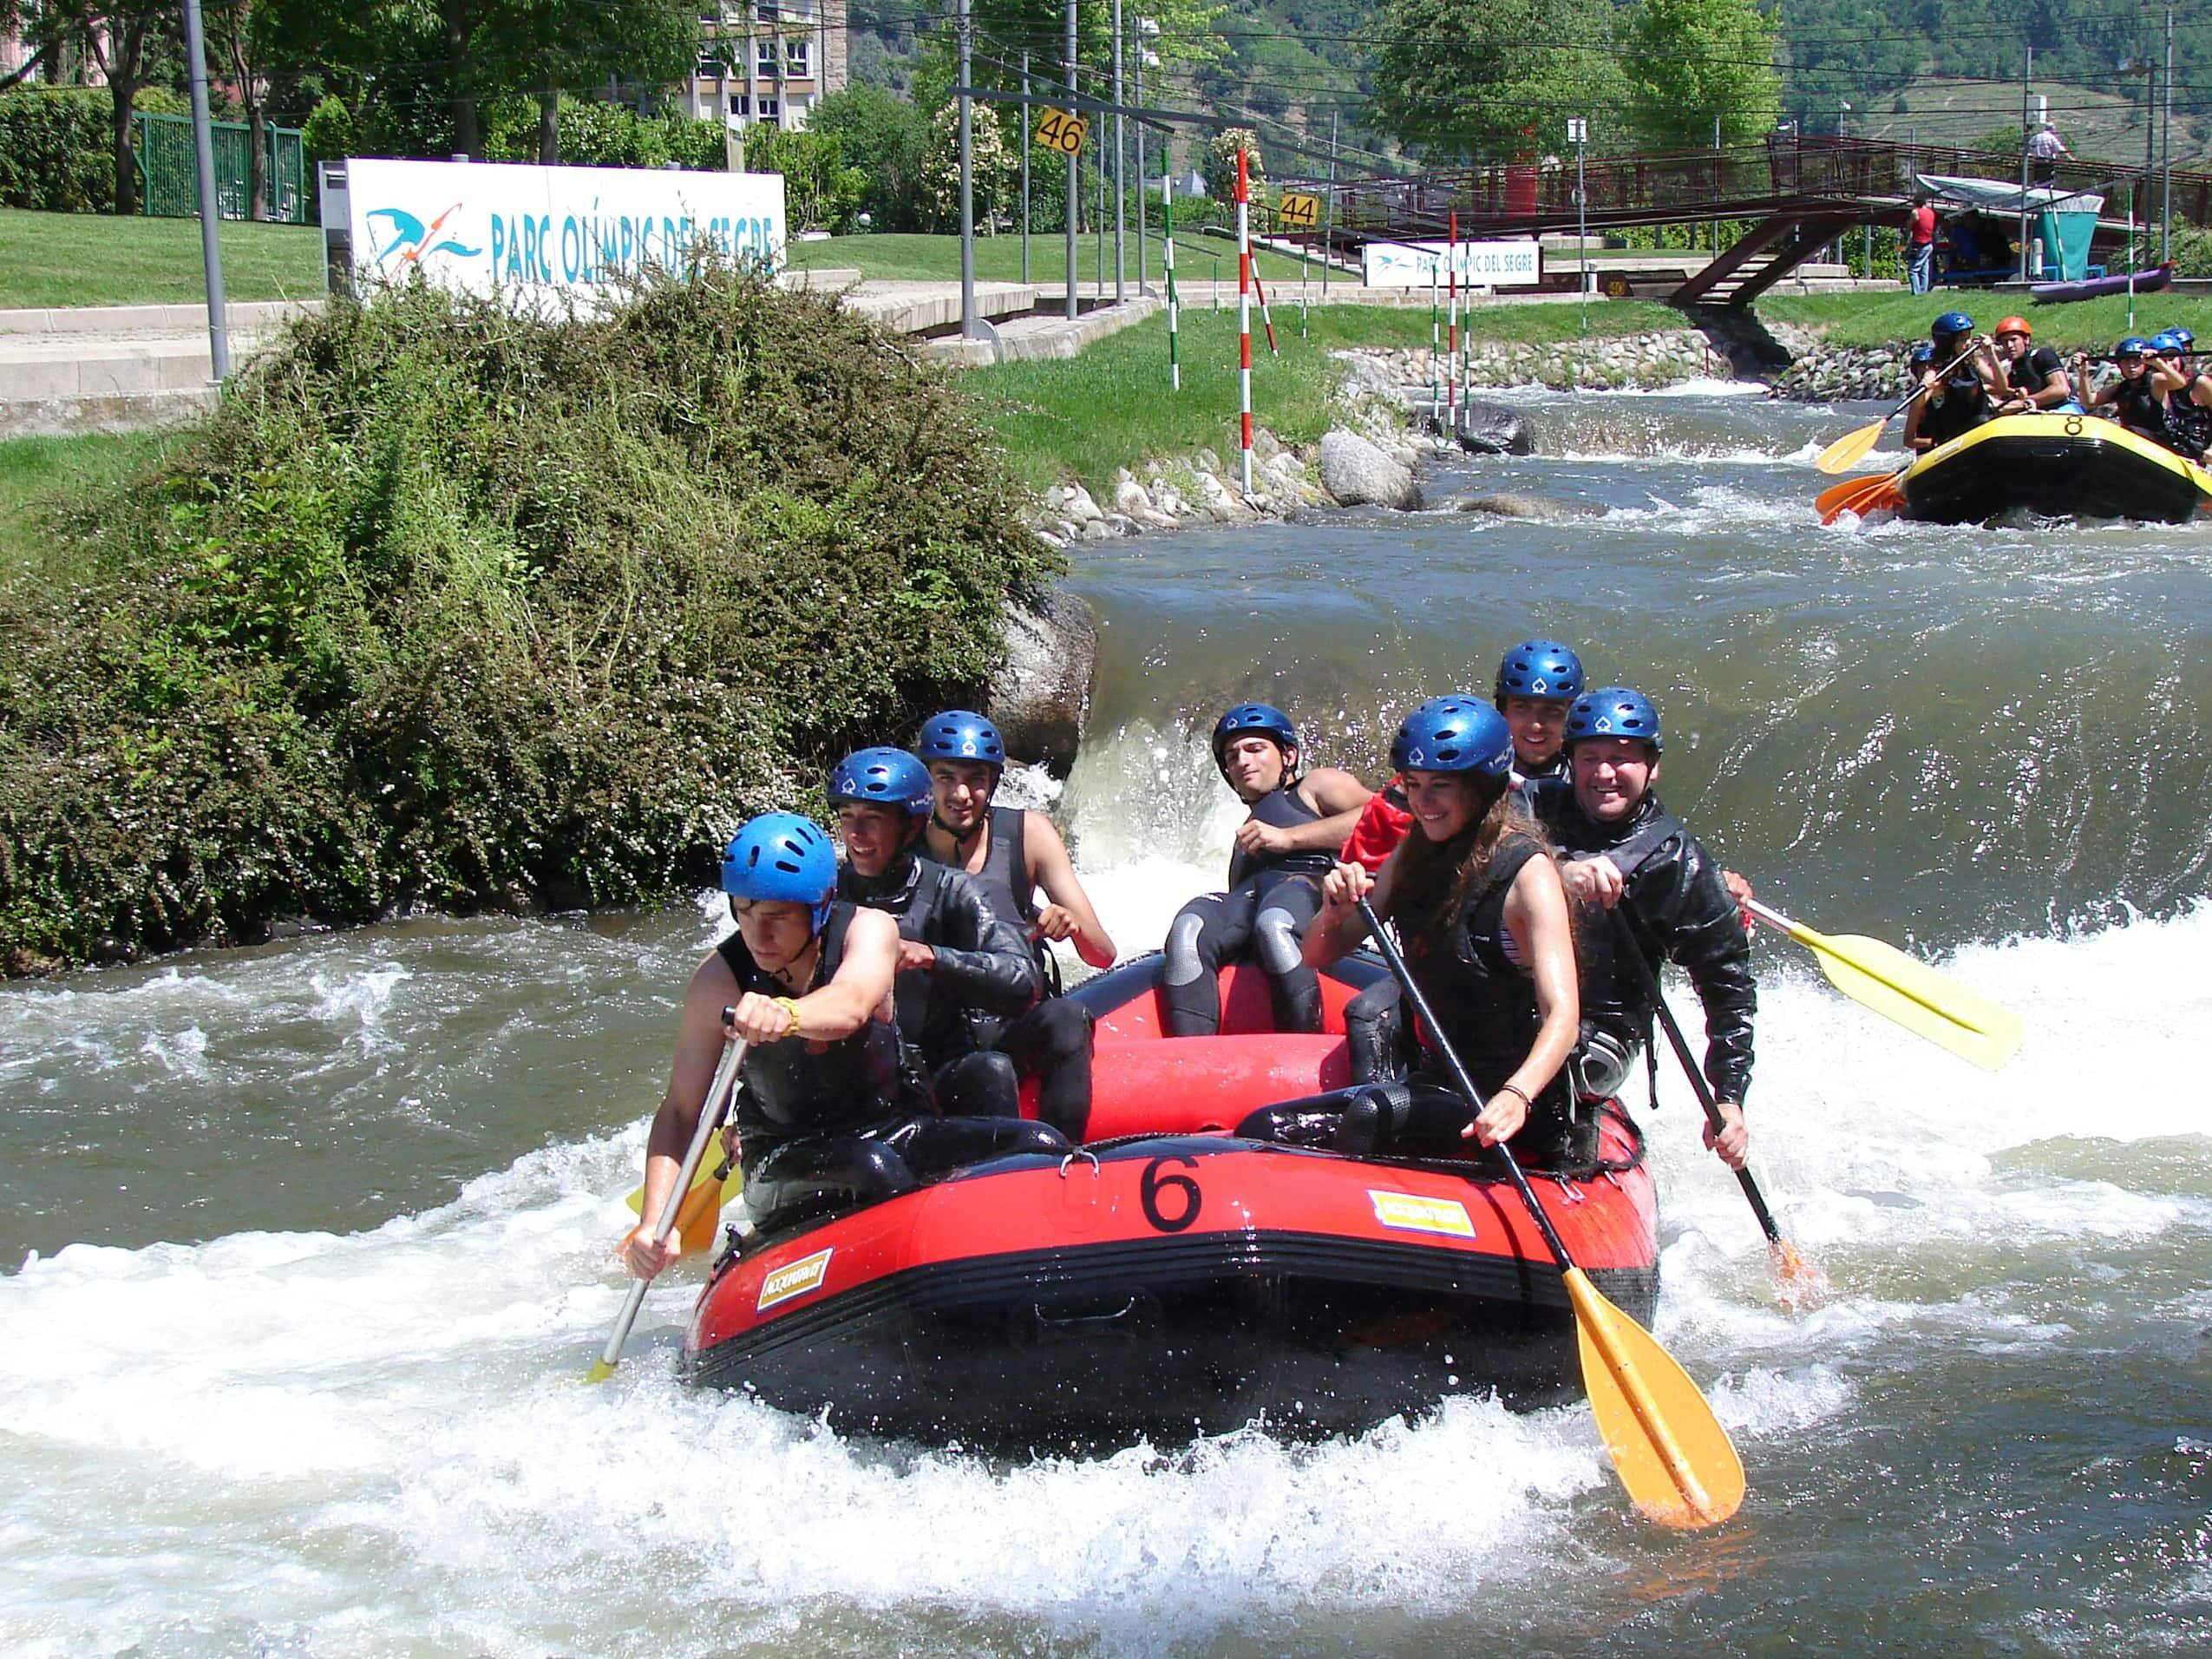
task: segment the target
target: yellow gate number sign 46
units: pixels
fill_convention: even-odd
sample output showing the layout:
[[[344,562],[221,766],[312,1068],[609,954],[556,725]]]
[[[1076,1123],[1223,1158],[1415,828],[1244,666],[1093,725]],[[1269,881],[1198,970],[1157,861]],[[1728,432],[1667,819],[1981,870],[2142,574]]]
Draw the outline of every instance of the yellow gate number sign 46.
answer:
[[[1071,156],[1081,155],[1084,146],[1088,127],[1087,121],[1073,113],[1049,108],[1043,116],[1035,132],[1036,141],[1044,148]]]
[[[1279,222],[1281,228],[1287,230],[1311,230],[1318,226],[1320,205],[1319,196],[1287,192],[1280,197],[1279,204]]]

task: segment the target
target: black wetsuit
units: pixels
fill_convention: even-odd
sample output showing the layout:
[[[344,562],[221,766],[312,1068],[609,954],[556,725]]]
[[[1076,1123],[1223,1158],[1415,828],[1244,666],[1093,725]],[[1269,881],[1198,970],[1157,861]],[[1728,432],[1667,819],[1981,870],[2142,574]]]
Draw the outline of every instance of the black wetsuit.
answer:
[[[931,946],[936,960],[929,970],[903,971],[896,977],[895,1002],[909,1085],[949,1115],[1018,1115],[1018,1080],[1011,1058],[991,1048],[999,1021],[1025,1013],[1042,990],[1035,962],[1019,930],[996,915],[979,887],[966,875],[910,854],[901,856],[880,878],[861,878],[846,863],[839,867],[839,897],[884,911],[895,919],[903,939]]]
[[[1227,892],[1201,895],[1183,906],[1171,924],[1166,943],[1162,988],[1169,1036],[1214,1035],[1221,1022],[1217,969],[1249,951],[1268,976],[1277,1030],[1314,1033],[1323,1026],[1319,974],[1302,961],[1302,936],[1320,908],[1319,879],[1335,862],[1331,849],[1249,855],[1239,848],[1231,856]],[[1319,821],[1321,815],[1299,797],[1294,782],[1289,780],[1251,805],[1248,818],[1279,828],[1292,829]]]
[[[2169,448],[2176,447],[2164,397],[2153,386],[2147,374],[2132,378],[2124,377],[2110,390],[2110,403],[2119,425]]]
[[[1925,397],[1916,435],[1937,446],[1974,429],[1992,416],[1987,390],[1970,361],[1955,365]]]
[[[1038,1078],[1038,1116],[1075,1141],[1082,1139],[1090,1107],[1093,1016],[1082,1004],[1055,993],[1044,995],[1028,1011],[999,1021],[976,1020],[977,1035],[986,1038],[987,1046],[1012,1058],[1018,1075]],[[1033,924],[1038,914],[1026,862],[1024,809],[992,806],[989,810],[984,868],[969,874],[996,915]],[[1031,945],[1043,987],[1056,986],[1057,974],[1048,947],[1038,940]]]
[[[1651,794],[1620,824],[1600,824],[1583,812],[1569,785],[1549,783],[1532,791],[1532,804],[1540,821],[1567,859],[1607,856],[1621,870],[1626,886],[1617,917],[1589,908],[1578,915],[1576,928],[1583,1021],[1603,1029],[1628,1051],[1648,1040],[1652,1012],[1651,992],[1663,957],[1686,969],[1705,1012],[1707,1043],[1704,1070],[1716,1098],[1743,1104],[1751,1079],[1757,993],[1740,910],[1721,881],[1720,868],[1690,831]],[[1636,928],[1651,974],[1648,979],[1619,954],[1629,948],[1624,928]]]
[[[755,1226],[763,1228],[897,1196],[952,1169],[1015,1152],[1065,1153],[1069,1144],[1052,1128],[1004,1116],[921,1117],[902,1079],[902,1046],[894,1026],[872,1019],[849,1037],[820,1043],[795,1039],[750,1045],[740,1066],[735,1118],[744,1169],[743,1202]],[[734,934],[716,947],[740,989],[773,997],[789,994],[789,987],[756,963],[740,934]],[[855,905],[839,900],[821,932],[821,951],[807,992],[826,986],[838,972]]]

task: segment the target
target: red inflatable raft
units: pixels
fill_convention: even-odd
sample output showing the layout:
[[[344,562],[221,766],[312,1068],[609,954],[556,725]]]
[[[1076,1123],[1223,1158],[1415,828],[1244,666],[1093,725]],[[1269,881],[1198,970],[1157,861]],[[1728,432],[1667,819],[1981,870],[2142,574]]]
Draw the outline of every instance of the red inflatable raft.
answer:
[[[1330,1033],[1317,1037],[1271,1033],[1266,984],[1255,968],[1224,972],[1224,1034],[1209,1039],[1162,1038],[1155,956],[1110,972],[1076,990],[1098,1018],[1090,1140],[1071,1155],[1005,1157],[857,1210],[756,1236],[717,1262],[692,1319],[682,1372],[693,1385],[736,1389],[849,1430],[1005,1449],[1188,1439],[1254,1423],[1303,1437],[1353,1432],[1455,1394],[1498,1392],[1518,1405],[1550,1404],[1580,1392],[1574,1319],[1560,1275],[1509,1180],[1482,1162],[1355,1157],[1237,1135],[1256,1108],[1339,1087],[1348,1080],[1342,1006],[1378,968],[1356,957],[1324,981]],[[1593,1168],[1532,1175],[1541,1204],[1599,1290],[1648,1324],[1658,1291],[1654,1191],[1633,1125],[1610,1110],[1598,1122]]]

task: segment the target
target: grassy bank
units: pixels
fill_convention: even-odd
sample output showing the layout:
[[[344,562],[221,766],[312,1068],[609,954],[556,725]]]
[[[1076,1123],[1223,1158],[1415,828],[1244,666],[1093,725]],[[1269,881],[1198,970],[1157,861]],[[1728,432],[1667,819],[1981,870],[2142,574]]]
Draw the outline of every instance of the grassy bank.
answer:
[[[1096,342],[1074,359],[994,364],[968,372],[959,384],[984,402],[986,420],[1000,436],[1017,475],[1037,490],[1073,475],[1095,491],[1109,484],[1117,469],[1211,448],[1225,456],[1236,447],[1238,424],[1237,338],[1235,311],[1185,310],[1180,343],[1182,390],[1168,390],[1167,319],[1160,315]],[[1303,338],[1296,304],[1278,300],[1273,308],[1280,356],[1270,357],[1254,318],[1254,418],[1291,445],[1317,441],[1332,422],[1332,397],[1341,375],[1329,360],[1332,350],[1351,346],[1418,346],[1430,343],[1427,310],[1331,305],[1309,307]],[[1462,325],[1478,340],[1570,344],[1580,338],[1578,307],[1559,305],[1488,306],[1468,313]],[[1590,308],[1591,337],[1613,337],[1682,325],[1679,315],[1660,305],[1610,301]]]
[[[1762,299],[1755,308],[1762,318],[1819,329],[1829,342],[1840,346],[1875,345],[1926,338],[1931,320],[1952,308],[1966,311],[1986,332],[2003,317],[2017,312],[2029,320],[2037,341],[2065,351],[2078,348],[2107,352],[2128,331],[2128,301],[2124,294],[2055,305],[2034,305],[2018,294],[1951,292],[1919,296],[1908,293],[1794,296]],[[2189,327],[2202,338],[2212,338],[2212,297],[2151,293],[2136,297],[2134,331],[2147,335],[2176,325]]]
[[[49,557],[54,550],[39,521],[45,510],[70,502],[97,500],[110,495],[175,440],[175,435],[164,430],[115,435],[93,434],[66,437],[30,437],[0,441],[0,581],[4,581],[31,561]]]
[[[205,283],[198,220],[51,213],[0,208],[0,309],[204,302]],[[219,229],[226,298],[235,302],[320,297],[324,291],[321,232],[314,227],[226,221]]]
[[[797,268],[858,269],[866,279],[958,280],[960,274],[959,239],[954,235],[869,234],[791,244],[788,263]],[[1218,264],[1223,292],[1233,301],[1237,280],[1234,240],[1179,230],[1175,238],[1178,281],[1187,303],[1206,303]],[[1018,233],[975,239],[976,276],[982,281],[1021,280],[1020,239]],[[1098,279],[1102,250],[1107,292],[1111,292],[1116,278],[1111,231],[1078,236],[1077,279],[1080,291],[1090,292]],[[1057,287],[1064,277],[1064,239],[1056,233],[1031,238],[1030,281]],[[1299,281],[1299,260],[1261,249],[1254,260],[1273,301],[1279,303],[1279,288]],[[1156,231],[1148,233],[1146,274],[1155,287],[1162,279],[1162,240]],[[1138,276],[1136,236],[1131,225],[1123,241],[1126,285],[1134,292]],[[1319,266],[1306,267],[1317,290],[1322,278]],[[1338,271],[1331,282],[1347,279]]]

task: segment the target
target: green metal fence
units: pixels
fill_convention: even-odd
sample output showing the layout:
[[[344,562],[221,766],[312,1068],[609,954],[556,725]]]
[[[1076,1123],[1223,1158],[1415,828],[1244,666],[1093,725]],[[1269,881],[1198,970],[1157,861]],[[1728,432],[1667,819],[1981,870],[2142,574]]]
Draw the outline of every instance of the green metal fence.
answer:
[[[138,111],[134,115],[135,154],[143,213],[155,216],[194,217],[198,213],[197,174],[191,121],[186,117]],[[274,222],[304,224],[308,218],[304,154],[301,131],[269,125],[265,126],[266,218]],[[250,217],[250,129],[244,122],[211,122],[219,217],[240,220]]]

